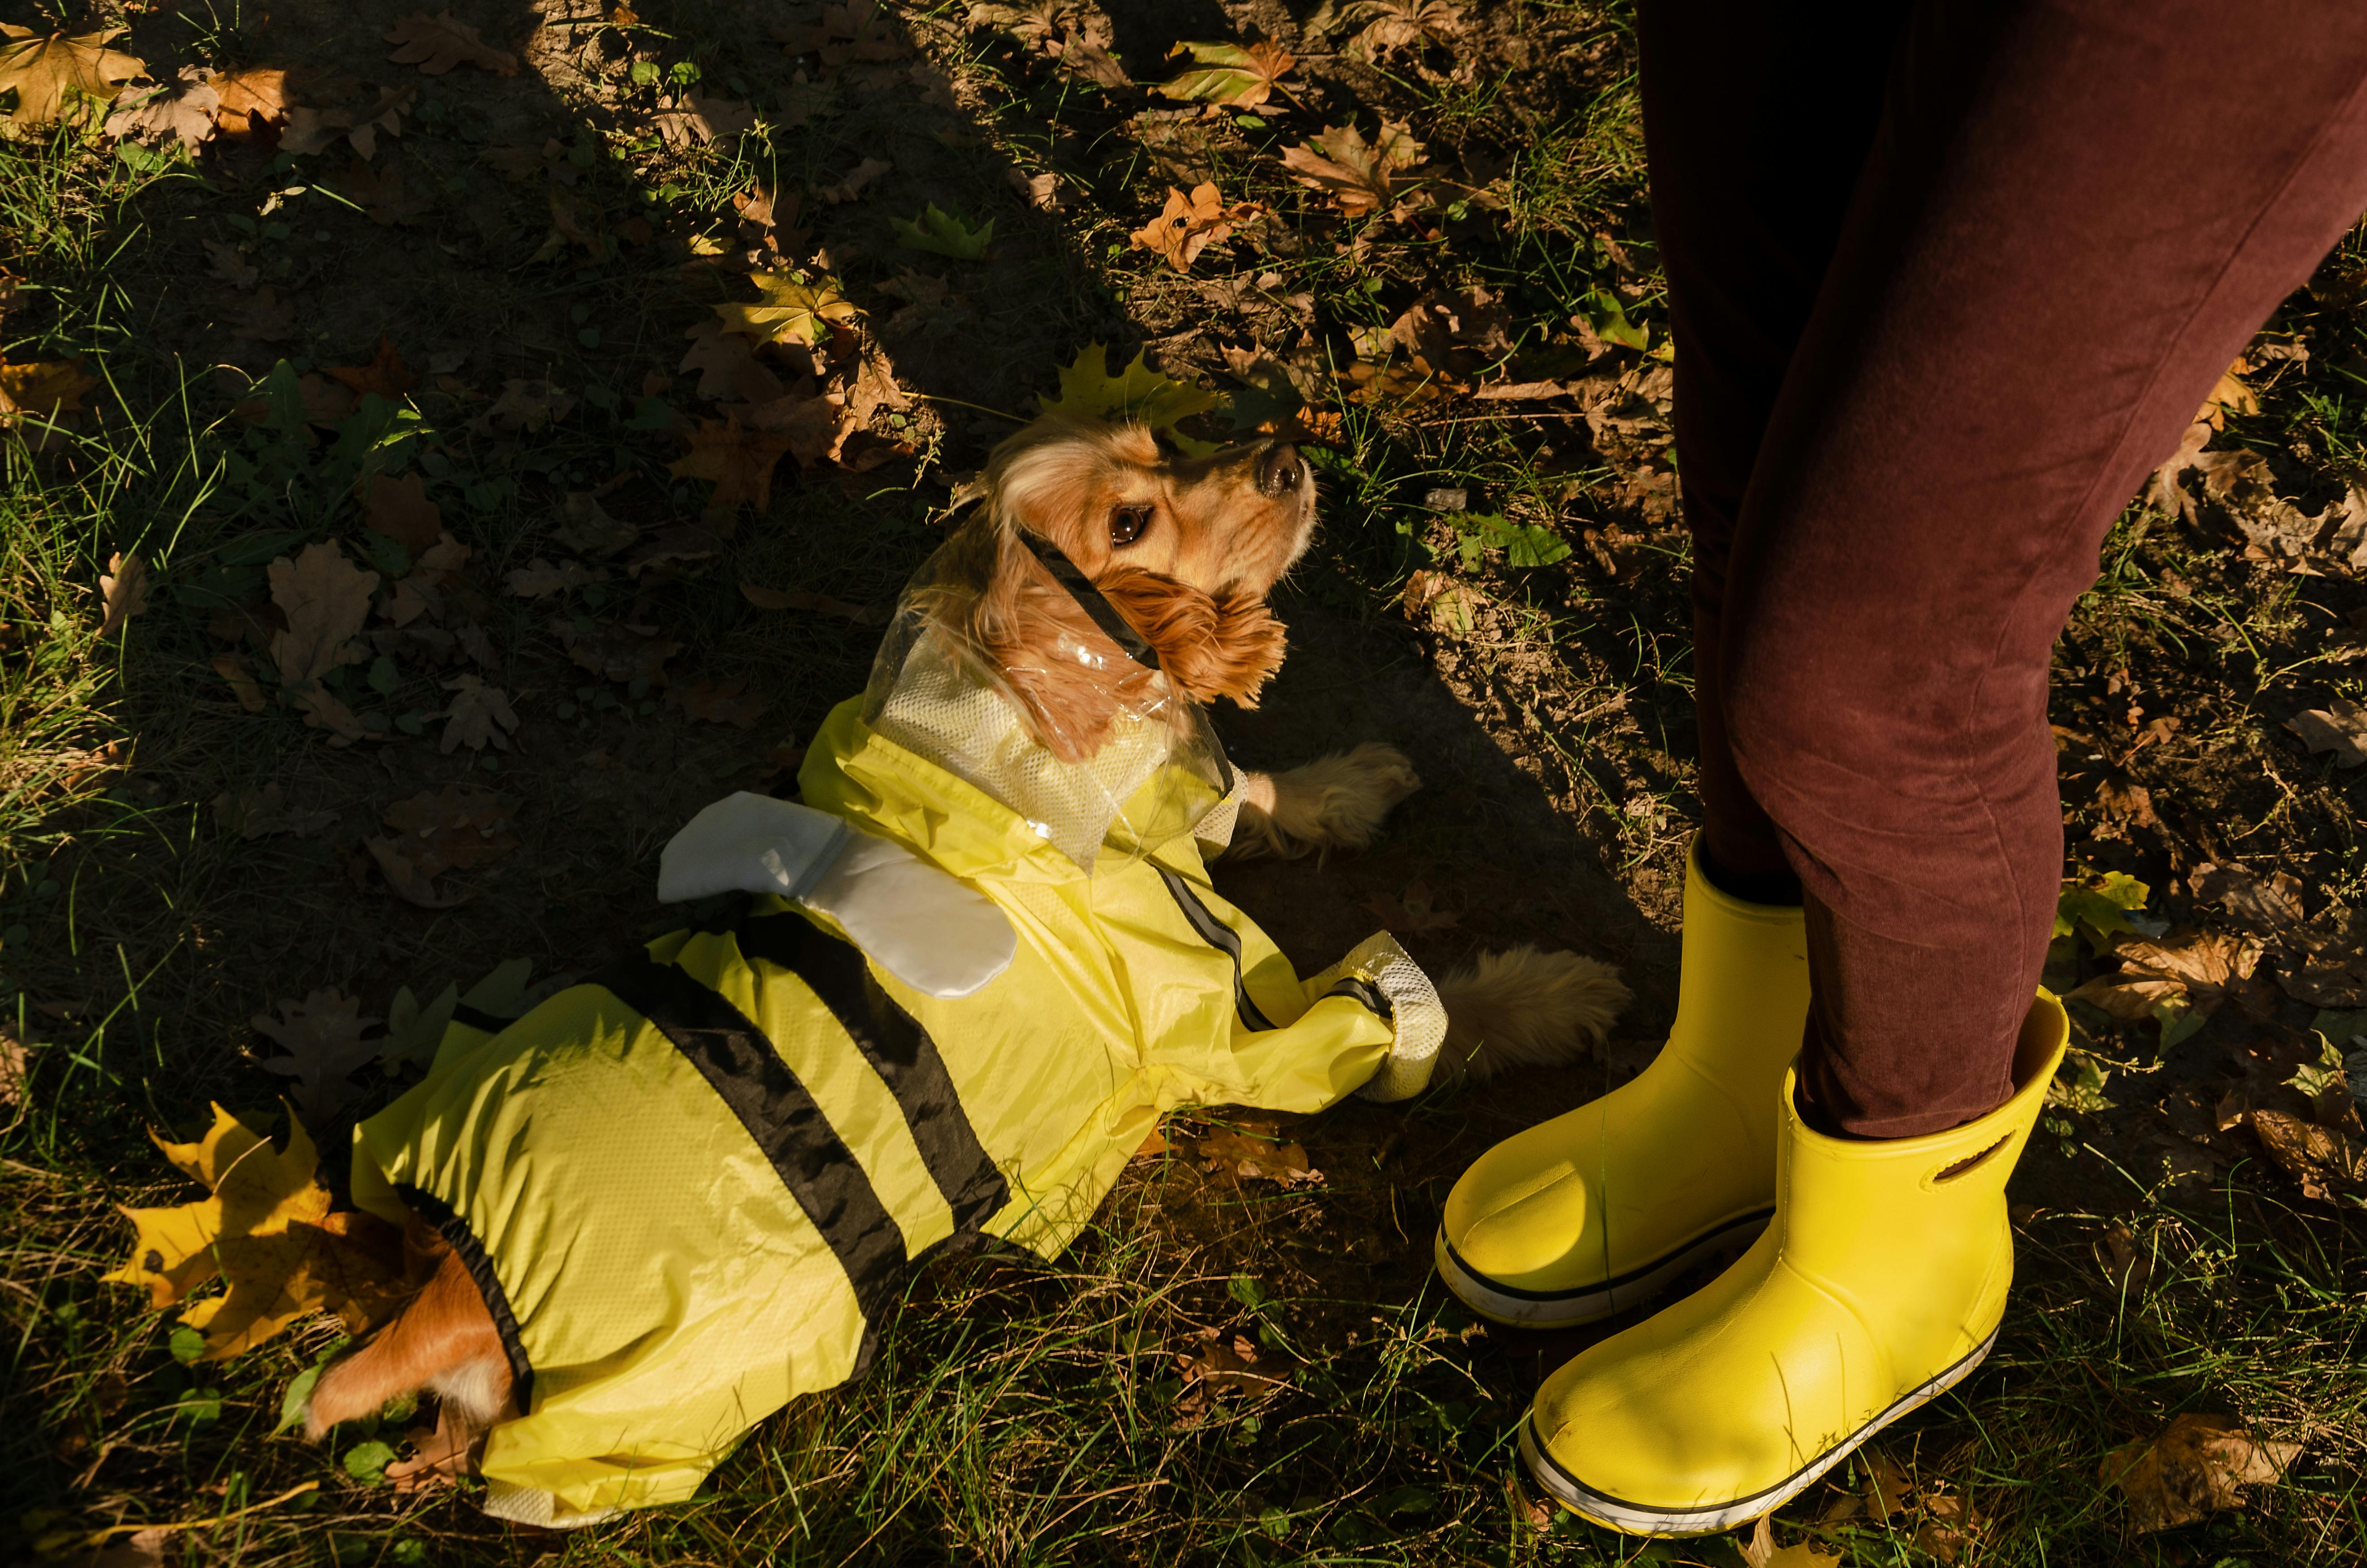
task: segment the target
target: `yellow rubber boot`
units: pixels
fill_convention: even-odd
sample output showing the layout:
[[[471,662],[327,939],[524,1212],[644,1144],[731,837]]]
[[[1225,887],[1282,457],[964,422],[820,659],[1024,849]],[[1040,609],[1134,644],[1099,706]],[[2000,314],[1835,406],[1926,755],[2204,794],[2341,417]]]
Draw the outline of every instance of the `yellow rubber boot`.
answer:
[[[1474,1163],[1449,1194],[1434,1251],[1442,1279],[1476,1313],[1528,1328],[1564,1326],[1600,1318],[1648,1300],[1682,1269],[1720,1249],[1748,1241],[1773,1212],[1777,1089],[1803,1039],[1809,995],[1802,909],[1749,903],[1711,886],[1690,853],[1683,903],[1679,1006],[1668,1043],[1643,1074],[1607,1096],[1502,1141]]]
[[[1730,1529],[1782,1506],[1875,1433],[1966,1377],[1995,1344],[2013,1266],[2004,1187],[2040,1110],[2068,1037],[2064,1009],[2043,992],[2021,1030],[2013,1098],[1979,1120],[1942,1133],[1889,1141],[1846,1141],[1816,1133],[1798,1119],[1788,1073],[1779,1100],[1782,1127],[1777,1215],[1751,1250],[1709,1286],[1575,1358],[1546,1379],[1522,1435],[1523,1455],[1544,1489],[1583,1517],[1631,1534],[1689,1535]]]

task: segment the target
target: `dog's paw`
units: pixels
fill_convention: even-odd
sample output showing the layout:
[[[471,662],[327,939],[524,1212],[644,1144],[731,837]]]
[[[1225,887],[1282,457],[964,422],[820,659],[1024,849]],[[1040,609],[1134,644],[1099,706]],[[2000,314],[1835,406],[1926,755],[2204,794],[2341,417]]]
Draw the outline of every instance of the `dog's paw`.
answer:
[[[1394,745],[1369,742],[1284,773],[1249,776],[1233,848],[1240,856],[1270,855],[1285,859],[1332,847],[1362,848],[1371,844],[1393,808],[1422,785],[1408,757]]]
[[[1483,954],[1437,987],[1448,1017],[1448,1030],[1433,1082],[1448,1084],[1467,1075],[1477,1082],[1512,1065],[1566,1065],[1598,1047],[1632,995],[1611,965],[1575,953],[1546,951],[1525,945],[1500,953]]]

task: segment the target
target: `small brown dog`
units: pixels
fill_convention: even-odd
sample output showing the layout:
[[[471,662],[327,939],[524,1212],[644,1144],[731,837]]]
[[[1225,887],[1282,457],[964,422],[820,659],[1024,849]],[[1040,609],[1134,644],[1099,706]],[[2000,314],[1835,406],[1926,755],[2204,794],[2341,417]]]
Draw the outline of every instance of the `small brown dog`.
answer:
[[[1316,485],[1300,454],[1282,442],[1180,458],[1141,428],[1044,419],[1002,445],[988,465],[985,501],[908,596],[866,701],[845,705],[817,737],[801,777],[807,803],[918,846],[934,865],[991,898],[1018,930],[1015,960],[973,993],[920,992],[781,901],[728,931],[683,933],[503,1027],[448,1034],[429,1081],[360,1130],[355,1181],[406,1206],[434,1276],[391,1320],[323,1371],[306,1411],[312,1436],[413,1390],[434,1391],[463,1440],[491,1432],[489,1509],[557,1525],[685,1495],[742,1430],[789,1397],[860,1369],[886,1279],[949,1236],[980,1233],[1048,1255],[1075,1236],[1158,1117],[1179,1104],[1232,1102],[1310,1110],[1407,1062],[1388,1098],[1416,1091],[1435,1067],[1451,1077],[1569,1058],[1605,1030],[1627,995],[1606,965],[1525,947],[1486,957],[1434,990],[1385,933],[1309,981],[1206,883],[1195,842],[1285,857],[1367,843],[1420,779],[1401,752],[1373,743],[1288,772],[1237,776],[1216,756],[1186,835],[1111,857],[1099,830],[1153,786],[1108,760],[1150,734],[1163,769],[1207,740],[1198,706],[1220,696],[1249,705],[1283,662],[1284,631],[1266,601],[1312,535]],[[620,1174],[604,1168],[620,1099],[650,1118],[668,1094],[713,1124]],[[986,673],[957,699],[916,707],[911,694],[955,666]],[[1081,808],[1095,826],[1081,859],[1036,843]],[[680,1167],[686,1198],[646,1213],[666,1174]],[[719,1169],[756,1183],[734,1198]],[[726,1320],[754,1336],[717,1341]]]

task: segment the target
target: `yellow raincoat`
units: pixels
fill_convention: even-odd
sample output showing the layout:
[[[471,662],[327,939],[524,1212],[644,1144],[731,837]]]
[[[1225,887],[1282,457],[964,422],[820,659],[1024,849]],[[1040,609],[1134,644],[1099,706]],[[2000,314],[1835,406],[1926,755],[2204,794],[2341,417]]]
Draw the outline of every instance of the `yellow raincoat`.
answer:
[[[407,1209],[438,1225],[470,1266],[507,1345],[524,1414],[492,1431],[482,1458],[490,1513],[543,1524],[587,1523],[613,1509],[683,1500],[753,1425],[793,1398],[859,1373],[911,1263],[957,1235],[980,1233],[1049,1257],[1077,1236],[1163,1113],[1186,1105],[1240,1104],[1289,1112],[1317,1111],[1354,1090],[1394,1100],[1422,1088],[1444,1022],[1428,983],[1384,933],[1322,974],[1303,981],[1264,933],[1211,890],[1195,833],[1106,850],[1086,868],[1002,801],[878,732],[856,699],[833,711],[800,770],[805,802],[905,846],[989,897],[1016,930],[1016,956],[1000,975],[958,1001],[920,994],[844,941],[829,920],[768,896],[727,928],[680,931],[511,1022],[469,1015],[451,1025],[426,1079],[357,1131],[353,1188],[360,1205],[398,1221]],[[1222,840],[1232,816],[1205,787],[1197,833]]]

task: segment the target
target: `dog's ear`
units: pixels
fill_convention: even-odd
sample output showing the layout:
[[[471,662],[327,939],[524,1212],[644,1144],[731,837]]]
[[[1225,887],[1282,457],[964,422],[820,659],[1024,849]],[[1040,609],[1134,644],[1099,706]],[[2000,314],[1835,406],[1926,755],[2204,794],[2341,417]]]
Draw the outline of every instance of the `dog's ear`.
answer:
[[[1247,708],[1255,708],[1262,687],[1280,668],[1285,651],[1285,630],[1260,597],[1229,593],[1214,596],[1163,574],[1127,568],[1105,574],[1097,584],[1104,596],[1156,651],[1162,669],[1184,694],[1201,703],[1224,696]]]
[[[969,606],[964,633],[973,651],[999,673],[1026,715],[1032,731],[1059,760],[1074,763],[1091,757],[1104,742],[1119,713],[1121,693],[1142,681],[1139,671],[1100,671],[1079,663],[1073,655],[1075,645],[1102,640],[1082,610],[1014,533],[999,528],[992,541],[993,559],[982,588]]]

